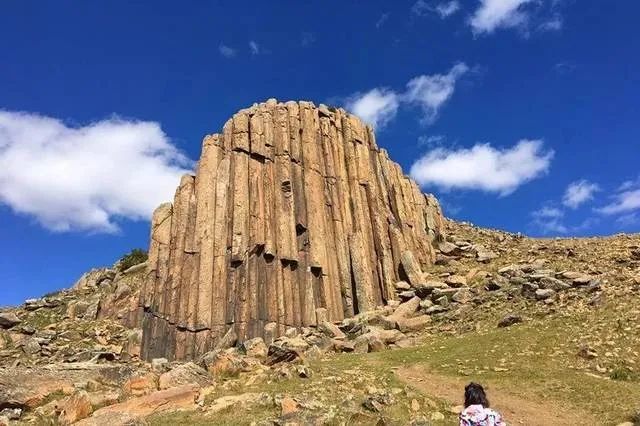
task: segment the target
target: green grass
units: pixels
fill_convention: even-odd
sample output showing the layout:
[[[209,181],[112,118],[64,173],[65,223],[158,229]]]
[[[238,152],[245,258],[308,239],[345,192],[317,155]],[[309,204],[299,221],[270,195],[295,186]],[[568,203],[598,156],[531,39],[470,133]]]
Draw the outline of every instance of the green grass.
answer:
[[[596,317],[586,314],[536,320],[507,328],[495,328],[482,332],[447,337],[437,336],[426,337],[423,346],[366,354],[344,354],[310,364],[315,375],[310,379],[295,379],[262,383],[247,387],[240,385],[213,396],[218,397],[225,393],[264,392],[271,394],[284,394],[302,398],[321,400],[325,407],[334,406],[339,412],[350,391],[355,394],[354,404],[359,405],[365,395],[359,392],[369,386],[386,389],[398,388],[407,389],[393,374],[395,368],[418,366],[439,374],[487,383],[515,396],[570,409],[574,407],[591,414],[605,424],[615,424],[627,420],[639,408],[640,380],[625,366],[614,366],[610,371],[599,374],[592,369],[594,364],[604,364],[604,359],[584,360],[576,355],[582,337],[596,338],[586,331],[598,328],[598,322],[619,317],[620,312],[603,311]],[[448,415],[443,424],[452,424],[454,417],[446,412],[449,405],[438,399],[439,395],[422,395],[405,390],[397,399],[397,403],[385,407],[382,415],[394,424],[407,424],[413,416],[408,405],[414,397],[424,406],[424,397],[434,401],[437,407],[421,413],[429,419],[429,413],[437,410]],[[279,407],[250,406],[215,415],[216,424],[241,424],[278,417]],[[185,424],[207,424],[211,419],[199,419],[199,413],[177,413],[153,418],[151,425]],[[630,351],[640,351],[640,338],[624,340],[624,336],[610,332],[607,337],[616,340],[615,344],[628,344]],[[495,371],[496,366],[507,371]]]
[[[578,342],[574,343],[576,331],[582,328],[586,318],[577,317],[570,320],[566,318],[547,320],[543,322],[519,325],[504,329],[497,329],[481,334],[469,334],[458,337],[428,339],[422,347],[383,352],[369,355],[390,367],[396,365],[422,365],[431,370],[447,375],[489,382],[520,397],[571,405],[593,414],[606,424],[624,421],[639,407],[640,383],[635,374],[624,374],[624,381],[621,367],[614,368],[612,372],[620,380],[610,380],[607,374],[598,375],[591,372],[590,364],[598,361],[585,361],[575,355]],[[636,354],[640,349],[640,341],[636,339],[625,342],[635,346]],[[494,371],[495,367],[506,368],[508,371]]]

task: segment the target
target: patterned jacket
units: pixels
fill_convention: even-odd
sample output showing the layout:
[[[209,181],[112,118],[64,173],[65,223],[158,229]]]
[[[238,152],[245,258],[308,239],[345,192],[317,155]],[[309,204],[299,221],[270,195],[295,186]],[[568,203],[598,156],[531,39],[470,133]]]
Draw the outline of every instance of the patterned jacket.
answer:
[[[481,405],[470,405],[461,412],[460,417],[460,426],[506,426],[506,423],[502,419],[499,413],[489,408],[486,408]]]

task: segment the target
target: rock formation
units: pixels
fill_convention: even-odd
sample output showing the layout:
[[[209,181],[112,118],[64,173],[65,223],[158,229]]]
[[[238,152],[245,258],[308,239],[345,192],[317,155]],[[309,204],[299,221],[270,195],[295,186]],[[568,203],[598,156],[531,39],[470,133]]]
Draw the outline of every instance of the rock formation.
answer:
[[[415,183],[403,174],[400,166],[390,160],[386,151],[377,147],[372,129],[345,111],[307,102],[279,102],[271,100],[237,112],[223,127],[222,133],[205,136],[196,175],[183,176],[172,204],[162,204],[153,214],[147,278],[140,294],[140,306],[144,310],[142,351],[145,358],[191,359],[215,347],[225,334],[234,333],[240,341],[259,336],[283,334],[287,328],[317,325],[316,315],[333,322],[382,305],[395,298],[395,282],[421,280],[421,270],[435,261],[433,243],[440,238],[443,228],[441,210],[434,196],[423,194]]]

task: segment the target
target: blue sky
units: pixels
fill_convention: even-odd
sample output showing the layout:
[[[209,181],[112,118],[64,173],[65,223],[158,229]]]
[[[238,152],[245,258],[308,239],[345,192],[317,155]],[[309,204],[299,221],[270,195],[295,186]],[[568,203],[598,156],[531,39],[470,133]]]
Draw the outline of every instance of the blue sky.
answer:
[[[594,235],[640,231],[640,37],[637,27],[640,3],[631,0],[601,1],[553,0],[422,0],[404,2],[372,1],[188,2],[188,6],[171,2],[6,2],[0,21],[0,305],[14,303],[72,283],[89,267],[110,264],[131,248],[148,246],[148,216],[156,204],[171,197],[181,173],[192,168],[199,155],[202,136],[219,130],[232,112],[272,96],[280,100],[303,99],[345,106],[375,126],[379,144],[421,183],[424,190],[438,195],[448,216],[482,225],[539,236]]]

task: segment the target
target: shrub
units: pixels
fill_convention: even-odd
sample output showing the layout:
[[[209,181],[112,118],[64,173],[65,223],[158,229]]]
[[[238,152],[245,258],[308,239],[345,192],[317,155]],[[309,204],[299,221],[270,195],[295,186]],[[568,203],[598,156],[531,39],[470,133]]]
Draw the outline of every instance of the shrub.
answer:
[[[634,381],[638,379],[637,375],[633,371],[626,367],[622,366],[617,366],[611,371],[609,375],[610,379],[620,381]]]
[[[148,258],[148,254],[145,250],[139,249],[133,249],[132,251],[122,257],[119,262],[118,267],[119,271],[123,271],[135,265],[145,262]]]

